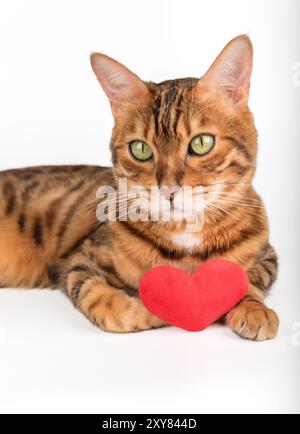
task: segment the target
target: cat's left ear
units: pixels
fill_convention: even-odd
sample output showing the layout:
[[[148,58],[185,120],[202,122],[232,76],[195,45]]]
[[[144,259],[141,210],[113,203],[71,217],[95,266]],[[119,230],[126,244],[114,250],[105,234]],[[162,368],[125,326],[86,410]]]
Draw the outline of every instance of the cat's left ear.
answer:
[[[124,104],[135,101],[141,102],[146,100],[150,94],[146,85],[142,80],[123,65],[111,58],[101,53],[93,53],[91,56],[91,64],[94,72],[103,89],[110,101],[114,116],[117,116]]]
[[[230,98],[234,104],[247,104],[249,96],[250,82],[253,66],[253,47],[250,39],[247,35],[242,35],[232,40],[223,50],[204,77],[200,80],[199,85],[204,86],[210,91],[222,92]]]

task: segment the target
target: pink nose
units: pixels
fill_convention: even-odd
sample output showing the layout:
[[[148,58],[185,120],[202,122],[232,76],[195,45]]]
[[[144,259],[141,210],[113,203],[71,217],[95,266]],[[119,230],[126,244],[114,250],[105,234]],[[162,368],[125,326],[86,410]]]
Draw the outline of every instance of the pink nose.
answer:
[[[165,186],[165,185],[161,187],[161,192],[163,196],[164,197],[168,200],[172,202],[174,199],[175,193],[179,191],[180,189],[181,188],[177,185]]]

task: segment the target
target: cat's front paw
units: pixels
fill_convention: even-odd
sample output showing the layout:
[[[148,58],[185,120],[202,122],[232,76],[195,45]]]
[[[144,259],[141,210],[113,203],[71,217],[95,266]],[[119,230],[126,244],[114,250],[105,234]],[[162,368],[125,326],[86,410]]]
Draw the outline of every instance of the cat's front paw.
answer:
[[[100,284],[96,286],[92,290],[87,292],[86,296],[81,300],[79,308],[94,324],[98,326],[104,331],[118,333],[129,333],[143,331],[162,327],[166,325],[164,322],[149,312],[138,298],[130,297],[122,291],[115,289],[111,289]]]
[[[260,342],[273,339],[277,336],[279,327],[279,318],[275,312],[267,308],[264,304],[256,302],[248,302],[244,301],[228,314],[227,319],[228,324],[233,331],[235,333],[242,338]]]

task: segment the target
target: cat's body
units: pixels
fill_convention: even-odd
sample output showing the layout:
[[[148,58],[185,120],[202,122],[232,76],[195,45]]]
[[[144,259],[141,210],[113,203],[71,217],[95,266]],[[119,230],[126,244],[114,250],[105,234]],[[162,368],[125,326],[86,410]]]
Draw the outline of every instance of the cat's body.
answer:
[[[1,275],[0,280],[1,286],[48,287],[64,287],[64,271],[72,259],[72,254],[76,249],[76,245],[92,231],[95,226],[95,215],[89,219],[90,213],[87,206],[95,199],[97,190],[101,183],[112,183],[111,169],[88,166],[53,166],[51,167],[37,167],[18,170],[12,170],[0,173],[0,202],[2,206],[0,212],[1,235],[0,240],[0,265]]]
[[[138,298],[139,281],[144,272],[157,265],[171,265],[192,273],[208,258],[224,258],[239,263],[247,270],[250,282],[249,293],[240,305],[228,315],[228,322],[232,329],[241,336],[249,339],[262,340],[275,337],[278,327],[278,319],[275,313],[265,307],[263,300],[277,275],[277,261],[275,252],[269,243],[268,225],[263,204],[251,185],[254,173],[257,147],[257,137],[251,113],[240,101],[243,97],[239,88],[234,98],[234,111],[226,98],[205,95],[209,90],[205,82],[194,79],[170,81],[158,85],[142,82],[121,65],[100,54],[101,62],[92,66],[111,101],[116,123],[111,144],[114,169],[86,166],[42,167],[0,172],[0,287],[50,287],[63,289],[77,308],[95,324],[107,331],[124,332],[144,330],[162,326],[163,322],[148,312]],[[191,233],[187,228],[187,222],[118,221],[99,222],[96,217],[96,193],[100,186],[117,186],[119,179],[127,178],[129,186],[141,185],[149,190],[152,185],[177,186],[202,186],[208,203],[204,227]],[[187,153],[183,145],[202,132],[202,137],[214,137],[214,148],[199,158]],[[150,158],[141,162],[128,153],[128,144],[138,140],[152,145]],[[126,77],[126,93],[131,90],[134,94],[124,97],[124,81]],[[117,90],[117,72],[123,74]],[[113,80],[109,81],[108,66],[112,68]],[[176,191],[167,200],[175,202]],[[239,42],[249,40],[243,36]]]

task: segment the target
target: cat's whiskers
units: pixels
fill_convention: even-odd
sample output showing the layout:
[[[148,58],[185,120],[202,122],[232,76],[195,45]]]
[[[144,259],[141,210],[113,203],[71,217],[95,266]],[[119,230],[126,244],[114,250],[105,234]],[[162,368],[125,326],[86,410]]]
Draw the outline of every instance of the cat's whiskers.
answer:
[[[252,208],[263,208],[263,205],[259,206],[253,206],[246,204],[248,203],[243,203],[235,201],[230,201],[222,200],[222,199],[215,203],[210,203],[206,204],[206,208],[208,215],[210,214],[211,210],[211,209],[220,211],[221,212],[225,213],[232,216],[236,216],[239,219],[241,219],[244,213],[250,214],[256,216],[257,212]],[[234,208],[238,207],[242,207],[243,205],[243,213],[238,213],[237,214],[236,209],[232,209],[232,205]],[[241,208],[238,210],[241,211]]]
[[[240,193],[237,192],[239,191],[232,192],[228,191],[228,192],[225,190],[220,191],[220,194],[225,195],[226,195],[234,197],[240,197],[245,198],[245,195]],[[254,199],[250,198],[248,199],[254,200],[258,202],[261,202],[261,199]]]
[[[211,208],[216,209],[220,211],[222,211],[229,215],[231,214],[229,210],[224,208],[221,208],[220,206],[213,204],[209,204],[207,208],[208,210],[211,206]]]
[[[243,196],[239,195],[232,195],[224,193],[222,193],[219,195],[219,199],[222,200],[226,200],[238,203],[238,202],[241,203],[260,207],[263,205],[261,200],[253,199],[250,198],[248,199]]]
[[[130,194],[124,197],[120,196],[119,197],[117,193],[112,193],[114,194],[107,194],[105,198],[101,199],[102,198],[96,198],[92,201],[85,207],[83,207],[83,211],[89,210],[90,209],[95,210],[93,209],[102,203],[110,204],[113,203],[118,204],[124,202],[129,201],[132,199],[136,198],[136,195],[130,195]]]
[[[212,187],[220,185],[225,186],[239,185],[243,185],[250,186],[251,184],[252,179],[250,176],[249,178],[245,178],[241,181],[229,181],[231,182],[226,181],[222,181],[215,183],[206,184],[202,185],[204,188],[204,189],[208,187]]]
[[[253,204],[241,201],[236,200],[232,200],[228,199],[220,198],[220,202],[226,204],[230,204],[242,206],[253,208],[263,208],[265,207],[261,204],[259,205],[257,204]]]

